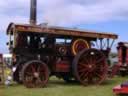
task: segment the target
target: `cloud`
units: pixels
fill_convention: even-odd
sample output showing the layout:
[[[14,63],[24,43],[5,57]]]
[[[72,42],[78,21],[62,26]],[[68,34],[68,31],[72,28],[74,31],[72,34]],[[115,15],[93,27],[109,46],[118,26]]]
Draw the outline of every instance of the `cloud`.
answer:
[[[91,23],[104,22],[112,20],[118,20],[127,19],[128,7],[127,8],[128,2],[127,0],[54,0],[53,2],[50,0],[45,1],[41,4],[43,5],[42,7],[43,11],[42,9],[43,14],[42,14],[45,21],[49,23],[54,25],[58,24],[63,25],[69,25],[84,24]]]
[[[37,0],[38,2],[38,23],[47,22],[51,25],[71,26],[76,26],[81,24],[81,25],[98,23],[101,22],[108,22],[114,20],[118,21],[119,20],[123,21],[122,20],[126,21],[128,16],[128,0]],[[1,0],[0,5],[0,15],[1,19],[0,28],[0,49],[4,49],[6,45],[4,40],[7,40],[7,38],[5,34],[6,30],[7,27],[10,22],[23,23],[29,23],[29,16],[30,0]]]
[[[128,15],[128,9],[127,4],[128,6],[128,1],[126,0],[37,0],[38,2],[38,21],[41,22],[47,22],[52,25],[64,25],[62,26],[68,25],[66,26],[73,25],[84,24],[91,23],[104,22],[112,20],[126,20]],[[0,7],[0,13],[4,14],[5,15],[17,17],[28,18],[29,16],[29,10],[30,0],[1,0]],[[12,20],[13,22],[13,19]]]

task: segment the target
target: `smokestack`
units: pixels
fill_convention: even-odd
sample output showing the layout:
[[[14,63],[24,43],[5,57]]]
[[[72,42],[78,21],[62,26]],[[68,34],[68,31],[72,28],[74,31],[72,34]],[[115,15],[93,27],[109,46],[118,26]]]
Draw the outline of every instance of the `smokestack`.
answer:
[[[31,0],[31,3],[30,8],[31,6],[30,11],[30,24],[35,25],[36,25],[37,19],[37,0]]]

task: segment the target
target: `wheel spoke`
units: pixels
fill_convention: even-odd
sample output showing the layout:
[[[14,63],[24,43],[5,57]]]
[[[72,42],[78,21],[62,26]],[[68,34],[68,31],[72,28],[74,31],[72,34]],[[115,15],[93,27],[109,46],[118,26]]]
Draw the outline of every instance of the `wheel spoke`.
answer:
[[[78,71],[80,72],[86,72],[88,70],[84,68],[80,70]]]
[[[25,72],[26,75],[33,76],[33,73],[29,72]]]
[[[31,65],[32,72],[36,72],[36,71],[33,65]]]
[[[38,66],[37,71],[38,72],[40,72],[41,66]]]
[[[82,68],[85,67],[86,69],[87,65],[83,63],[82,63],[77,64],[81,66],[78,66]]]
[[[83,75],[84,77],[85,72],[81,72],[83,73],[79,74],[79,75],[81,79]]]
[[[39,76],[37,79],[36,77],[35,85],[38,86],[42,86],[42,82]]]
[[[87,77],[89,73],[90,72],[86,72],[83,77],[84,77],[84,82]]]
[[[93,63],[92,61],[92,64],[96,64],[96,55],[94,55],[92,59]]]
[[[33,80],[34,80],[33,76],[29,77],[31,76],[28,77],[27,75],[25,78],[25,83],[28,84],[33,84]]]
[[[90,65],[94,65],[95,64],[93,58],[94,57],[90,57]]]
[[[93,79],[92,74],[91,72],[90,74],[88,74],[87,80],[89,84],[93,83]]]
[[[101,78],[102,78],[102,75],[97,73],[98,72],[95,72],[95,76]]]
[[[98,58],[100,59],[96,61],[96,65],[97,64],[101,62],[104,61],[104,58],[102,57],[100,58]]]

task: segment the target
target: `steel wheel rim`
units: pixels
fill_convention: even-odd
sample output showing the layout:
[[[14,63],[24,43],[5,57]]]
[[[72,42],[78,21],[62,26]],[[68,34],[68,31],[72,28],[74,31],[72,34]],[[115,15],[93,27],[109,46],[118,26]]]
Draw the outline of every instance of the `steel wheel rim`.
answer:
[[[48,80],[48,71],[47,67],[43,64],[36,62],[34,62],[30,64],[25,68],[24,73],[24,77],[23,81],[25,86],[29,88],[33,88],[37,87],[41,88],[39,87],[44,87],[46,84]]]
[[[88,50],[81,52],[79,56],[77,57],[80,59],[77,59],[78,64],[75,65],[75,75],[79,82],[80,81],[83,85],[94,84],[99,84],[103,82],[106,77],[107,71],[107,66],[106,62],[105,57],[102,53],[95,49],[88,49]],[[98,55],[100,57],[94,57]],[[88,55],[91,54],[93,55]],[[92,52],[94,53],[91,53]],[[87,59],[84,59],[85,58]],[[101,59],[98,59],[99,58]]]

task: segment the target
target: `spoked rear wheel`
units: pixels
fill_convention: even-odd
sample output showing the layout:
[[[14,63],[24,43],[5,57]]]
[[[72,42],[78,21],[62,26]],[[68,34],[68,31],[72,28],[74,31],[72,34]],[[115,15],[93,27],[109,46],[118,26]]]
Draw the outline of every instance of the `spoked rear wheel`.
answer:
[[[73,71],[76,78],[80,83],[84,85],[93,84],[98,84],[102,83],[105,79],[107,74],[107,67],[106,60],[104,54],[100,51],[96,49],[88,49],[81,51],[75,58],[73,62]]]
[[[36,88],[39,87],[37,88],[43,87],[47,84],[49,76],[49,71],[47,66],[45,65],[47,64],[45,64],[40,61],[32,60],[34,61],[31,61],[25,64],[22,71],[22,75],[23,83],[26,87],[31,88]]]

